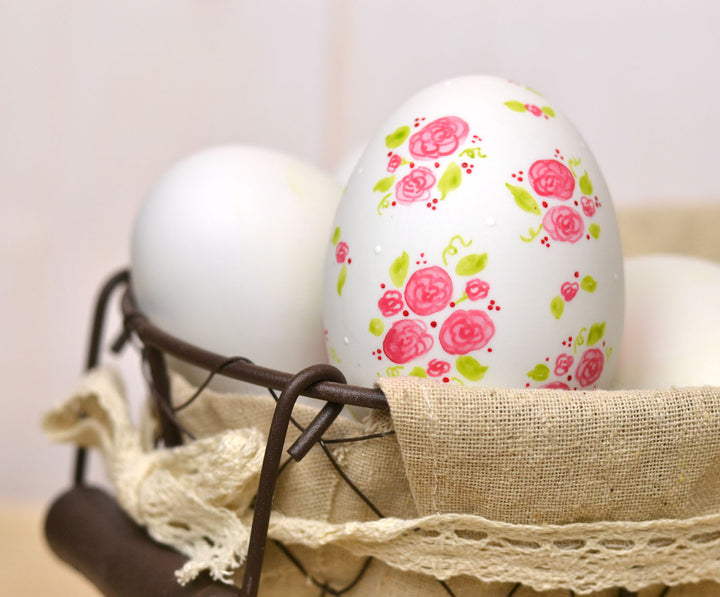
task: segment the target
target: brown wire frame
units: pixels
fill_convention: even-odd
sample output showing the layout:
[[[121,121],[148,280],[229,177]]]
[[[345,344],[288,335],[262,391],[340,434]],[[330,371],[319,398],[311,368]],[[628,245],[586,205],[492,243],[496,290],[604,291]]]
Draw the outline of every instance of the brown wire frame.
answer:
[[[124,269],[109,277],[96,300],[86,364],[87,371],[99,365],[105,321],[109,303],[118,288],[125,287],[121,302],[124,329],[112,347],[118,353],[133,333],[140,340],[149,371],[149,380],[159,422],[162,442],[167,448],[183,444],[183,434],[192,437],[177,420],[175,413],[189,404],[173,407],[165,359],[166,354],[207,370],[210,378],[218,374],[269,389],[277,402],[269,432],[255,501],[250,539],[241,588],[225,585],[203,576],[184,588],[175,584],[171,574],[184,562],[183,556],[154,542],[122,512],[112,498],[85,483],[87,452],[82,446],[76,450],[72,488],[55,500],[46,515],[45,532],[48,542],[57,555],[90,579],[108,597],[147,597],[164,594],[186,597],[257,597],[274,494],[279,474],[290,461],[280,464],[288,428],[292,421],[302,433],[288,450],[292,460],[300,461],[314,445],[320,444],[338,472],[376,514],[384,516],[342,472],[322,441],[322,436],[347,404],[386,411],[390,408],[381,390],[349,385],[338,368],[325,364],[314,365],[293,374],[256,365],[241,357],[227,357],[187,343],[155,326],[138,308],[133,298],[129,271]],[[293,406],[300,395],[322,400],[326,403],[307,427],[301,428],[292,417]],[[356,586],[373,558],[367,558],[357,577],[341,590],[335,590],[311,577],[301,564],[284,545],[274,542],[283,553],[322,590],[321,595],[341,595]],[[618,597],[638,595],[619,587]],[[450,596],[455,595],[446,582],[438,581]],[[513,595],[521,586],[516,583],[507,596]],[[670,587],[665,587],[661,595],[666,595]],[[199,395],[203,384],[191,400]]]

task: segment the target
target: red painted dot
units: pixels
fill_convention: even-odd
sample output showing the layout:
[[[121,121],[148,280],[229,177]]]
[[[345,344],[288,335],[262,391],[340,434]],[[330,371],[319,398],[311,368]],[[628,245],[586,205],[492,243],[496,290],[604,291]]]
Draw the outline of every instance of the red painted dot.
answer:
[[[547,201],[543,201],[542,204],[543,207],[546,208],[548,207],[548,205]]]
[[[517,180],[520,182],[524,181],[523,180],[522,176],[519,176]]]
[[[501,307],[496,305],[495,307],[496,311],[500,311],[501,309]]]
[[[414,168],[415,166],[414,162],[410,162],[409,164],[410,168]]]
[[[379,360],[382,360],[382,358],[383,357],[379,356],[378,355],[377,360],[381,361]]]
[[[578,206],[579,204],[577,200],[575,200],[574,203],[575,206]]]
[[[462,168],[466,168],[468,167],[468,163],[467,162],[463,162],[461,165]]]
[[[565,342],[564,340],[562,343],[563,346],[566,346],[567,344],[566,340]]]
[[[568,375],[567,377],[567,381],[571,381],[572,377],[572,375]]]
[[[490,353],[494,350],[492,348],[488,348],[487,351],[489,353]]]
[[[404,309],[403,314],[405,317],[409,316],[409,311]]]
[[[396,206],[396,201],[392,201],[391,205],[394,206]]]
[[[590,235],[586,235],[586,237],[589,241],[590,238]]]
[[[441,380],[445,383],[448,383],[450,381],[448,377],[445,377]]]
[[[417,262],[416,260],[416,265],[419,265],[420,263],[419,259]]]
[[[511,175],[513,178],[516,178],[517,175],[514,173]]]
[[[449,304],[449,305],[451,308],[455,307],[455,302],[453,301],[452,300]]]
[[[431,201],[435,204],[438,203],[438,199],[436,198],[435,198]]]
[[[383,289],[387,286],[383,283],[380,284],[381,289]]]
[[[433,328],[437,327],[437,323],[436,321],[432,321],[430,324],[431,327]]]
[[[436,206],[434,206],[433,205],[432,210],[436,210]]]
[[[387,156],[390,157],[392,156],[393,152],[391,151],[389,152],[388,152]]]
[[[494,308],[494,306],[492,305],[488,305],[488,310],[493,310]]]
[[[420,124],[416,122],[414,125],[414,127],[418,127],[419,125]]]
[[[428,208],[432,206],[432,204],[433,203],[429,202],[426,204]]]
[[[530,383],[529,382],[525,384],[526,389],[528,387],[530,387]]]
[[[348,258],[347,261],[348,264],[351,264],[352,263],[352,259],[350,258]]]
[[[438,168],[440,166],[439,162],[435,162],[434,164],[435,168]]]
[[[577,278],[579,277],[579,272],[577,271],[574,272],[574,277]]]
[[[546,357],[545,361],[548,362],[549,362],[550,358],[548,357]]]
[[[521,170],[519,172],[520,176],[521,175],[525,172]]]
[[[490,300],[490,304],[494,305],[495,303],[495,301],[494,300]]]
[[[466,173],[469,174],[473,173],[472,172],[472,171],[469,167],[467,170],[466,168]]]
[[[420,254],[420,257],[424,258],[424,252]]]

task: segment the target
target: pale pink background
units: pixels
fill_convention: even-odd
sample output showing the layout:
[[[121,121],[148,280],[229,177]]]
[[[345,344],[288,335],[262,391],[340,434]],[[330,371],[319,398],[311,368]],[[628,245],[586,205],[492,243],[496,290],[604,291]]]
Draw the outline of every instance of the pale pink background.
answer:
[[[577,124],[597,156],[620,210],[653,203],[719,202],[718,143],[720,136],[720,5],[712,0],[635,2],[614,0],[580,2],[568,0],[360,1],[120,0],[0,0],[0,332],[2,336],[0,362],[0,496],[45,499],[64,485],[70,473],[70,449],[49,445],[37,430],[41,413],[69,391],[82,368],[92,300],[103,277],[128,261],[129,236],[134,215],[152,181],[181,156],[211,144],[231,141],[260,143],[295,154],[331,171],[352,155],[397,104],[422,87],[450,76],[486,72],[516,79],[542,91]]]

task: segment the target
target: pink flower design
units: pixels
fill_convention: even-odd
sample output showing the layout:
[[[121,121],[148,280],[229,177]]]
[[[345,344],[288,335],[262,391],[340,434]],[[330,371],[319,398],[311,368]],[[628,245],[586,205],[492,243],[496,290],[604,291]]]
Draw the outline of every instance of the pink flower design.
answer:
[[[427,374],[432,377],[438,377],[445,374],[449,371],[451,367],[448,362],[435,359],[432,359],[428,364],[427,370]]]
[[[422,202],[427,201],[430,197],[430,189],[432,189],[436,181],[435,177],[430,169],[423,167],[419,167],[414,169],[397,183],[395,191],[395,195],[397,200],[402,203],[409,204],[415,202]]]
[[[447,306],[451,299],[453,288],[451,279],[445,270],[437,266],[433,266],[417,270],[408,280],[405,290],[405,300],[409,308],[418,315],[427,315],[438,312]]]
[[[478,310],[457,310],[451,314],[441,327],[439,338],[442,348],[449,354],[456,354],[463,355],[482,348],[488,343],[495,333],[494,323],[485,312]]]
[[[572,355],[567,354],[563,353],[557,357],[555,363],[554,374],[559,376],[566,375],[573,363],[574,359]]]
[[[591,217],[595,214],[596,208],[594,200],[588,197],[582,197],[581,201],[583,212],[586,216]]]
[[[542,115],[542,111],[541,110],[538,106],[529,104],[525,104],[525,108],[532,114],[537,117],[541,116]]]
[[[490,287],[488,282],[476,278],[467,282],[465,289],[465,292],[468,298],[473,301],[486,298]]]
[[[396,290],[387,290],[378,302],[378,306],[383,316],[388,317],[392,316],[400,312],[403,308],[404,304],[402,298],[402,294]]]
[[[570,390],[570,388],[566,383],[558,381],[554,381],[556,382],[550,382],[542,386],[540,388],[555,389]]]
[[[570,207],[561,205],[553,207],[547,211],[543,218],[543,227],[554,240],[575,243],[583,236],[584,230],[584,223],[582,217],[577,211]]]
[[[346,260],[349,250],[348,244],[344,241],[340,241],[336,247],[336,252],[335,254],[337,263],[342,263]]]
[[[574,298],[577,293],[579,289],[579,283],[574,283],[566,282],[561,285],[561,293],[564,299],[569,302]]]
[[[426,333],[426,326],[422,321],[418,320],[403,319],[394,323],[386,335],[383,342],[383,350],[386,356],[394,363],[403,364],[408,362],[428,352],[433,347],[433,339],[430,335]]]
[[[575,183],[575,180],[570,170],[563,164],[556,160],[549,159],[547,160],[539,160],[532,164],[528,173],[531,185],[537,194],[546,197],[552,197],[563,200],[569,199],[573,195]]]
[[[589,348],[582,356],[576,370],[575,375],[579,385],[582,387],[586,387],[596,382],[599,378],[603,370],[604,364],[604,355],[601,349],[595,348]]]
[[[393,173],[398,168],[402,161],[401,155],[396,154],[392,154],[389,161],[387,168],[387,172]]]
[[[469,131],[469,125],[462,119],[455,116],[447,116],[431,122],[409,138],[409,152],[417,160],[434,159],[454,153],[467,136]]]

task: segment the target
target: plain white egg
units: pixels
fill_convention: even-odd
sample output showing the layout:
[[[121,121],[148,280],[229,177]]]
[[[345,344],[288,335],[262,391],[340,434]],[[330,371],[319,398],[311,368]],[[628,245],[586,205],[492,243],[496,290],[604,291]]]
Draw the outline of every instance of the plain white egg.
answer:
[[[630,258],[625,261],[626,295],[626,318],[615,385],[619,389],[663,389],[676,386],[720,385],[720,292],[720,264],[702,259],[672,254],[655,254]]]
[[[139,308],[160,328],[188,342],[224,355],[246,357],[259,365],[291,372],[325,361],[321,316],[321,295],[324,254],[333,214],[341,194],[341,186],[330,176],[293,157],[263,147],[230,145],[210,148],[183,159],[163,175],[145,199],[137,216],[132,239],[131,271],[133,288]],[[263,389],[235,381],[215,384],[215,388],[260,393]],[[171,364],[198,385],[208,373],[185,367],[173,360]]]

